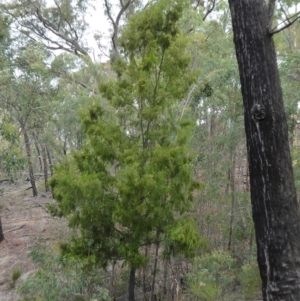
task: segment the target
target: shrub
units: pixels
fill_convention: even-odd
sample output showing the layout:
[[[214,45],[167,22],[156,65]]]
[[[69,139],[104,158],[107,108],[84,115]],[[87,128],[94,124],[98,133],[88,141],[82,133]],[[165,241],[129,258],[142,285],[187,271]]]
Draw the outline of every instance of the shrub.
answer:
[[[244,296],[246,300],[252,300],[259,296],[261,296],[261,289],[262,285],[258,267],[255,258],[248,263],[242,266],[242,272],[239,278],[240,282],[241,282],[242,290]]]
[[[235,267],[236,263],[235,261],[228,252],[220,251],[213,251],[212,253],[204,255],[200,257],[195,259],[194,269],[193,273],[189,274],[187,277],[189,288],[189,293],[193,296],[197,297],[204,301],[211,301],[218,300],[228,292],[232,291],[234,286],[235,278]]]
[[[11,287],[14,287],[15,286],[15,282],[20,278],[21,274],[21,270],[18,268],[14,269],[13,269],[11,277],[12,282],[11,283]]]
[[[101,281],[103,284],[103,273],[94,267],[87,266],[86,262],[77,258],[72,258],[62,257],[58,254],[53,255],[53,251],[47,250],[44,248],[34,248],[31,252],[31,256],[34,262],[39,264],[40,268],[36,273],[28,277],[28,279],[18,287],[18,291],[22,297],[21,301],[61,301],[65,300],[72,301],[87,301],[94,299],[101,301],[109,300],[109,296],[108,291],[101,286]]]

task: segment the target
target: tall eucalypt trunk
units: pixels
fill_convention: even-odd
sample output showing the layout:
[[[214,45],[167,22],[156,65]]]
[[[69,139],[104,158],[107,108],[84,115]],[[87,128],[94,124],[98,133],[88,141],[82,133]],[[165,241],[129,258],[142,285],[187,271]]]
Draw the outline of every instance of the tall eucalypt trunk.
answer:
[[[274,8],[275,0],[229,0],[234,34],[234,40],[239,68],[244,108],[250,178],[252,209],[256,235],[258,263],[262,280],[263,300],[295,300],[300,301],[300,217],[293,177],[292,167],[289,146],[287,124],[284,109],[275,49],[270,28]]]

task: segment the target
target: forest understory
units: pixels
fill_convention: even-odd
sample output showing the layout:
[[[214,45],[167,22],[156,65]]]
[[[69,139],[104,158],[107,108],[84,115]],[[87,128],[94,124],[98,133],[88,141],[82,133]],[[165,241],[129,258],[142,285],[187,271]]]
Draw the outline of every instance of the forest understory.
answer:
[[[59,240],[66,236],[68,231],[67,224],[64,220],[58,220],[52,217],[46,210],[46,205],[52,201],[52,197],[51,193],[41,193],[36,197],[32,197],[32,192],[30,188],[30,182],[23,180],[17,180],[12,183],[8,181],[1,181],[0,186],[1,196],[0,194],[1,211],[0,215],[5,239],[0,244],[0,301],[15,301],[19,299],[16,289],[19,283],[23,282],[29,275],[37,271],[38,266],[33,263],[29,255],[31,248],[43,240],[48,247],[55,246]]]
[[[0,244],[0,301],[39,300],[27,298],[33,288],[37,290],[36,286],[45,285],[44,292],[51,300],[51,295],[57,293],[57,300],[68,300],[63,297],[66,292],[61,292],[62,286],[71,284],[82,288],[83,299],[79,300],[127,300],[127,267],[120,263],[110,266],[104,271],[98,270],[101,276],[84,272],[78,272],[78,278],[61,268],[61,264],[56,265],[59,257],[59,243],[68,239],[71,232],[65,219],[54,217],[49,213],[47,206],[54,203],[51,192],[40,192],[37,197],[33,197],[29,180],[17,180],[13,182],[2,180],[0,184],[1,221],[5,238]],[[238,273],[243,270],[237,267],[235,259],[226,252],[212,252],[211,257],[205,255],[202,261],[188,260],[181,256],[167,261],[163,259],[160,250],[155,282],[152,291],[153,263],[149,264],[147,270],[143,269],[137,272],[136,283],[136,300],[181,300],[217,300],[238,301],[245,300],[260,301],[259,281],[252,267],[242,276],[249,277],[249,282],[242,288]],[[101,285],[100,299],[88,299],[94,294],[90,291],[96,291],[95,284],[98,280]],[[34,281],[34,276],[39,270],[48,275],[47,281],[41,277],[41,282]],[[83,281],[85,277],[91,277],[91,287],[88,288],[78,282]],[[39,191],[43,191],[44,180],[38,175],[37,186]],[[155,258],[155,248],[148,248],[148,256]],[[78,267],[73,264],[72,267],[76,272]],[[51,277],[57,277],[58,281],[54,281]],[[44,264],[45,257],[49,262]],[[196,265],[200,264],[198,272]],[[72,295],[72,300],[78,300]],[[20,289],[26,283],[25,288]],[[54,284],[49,284],[52,280]]]

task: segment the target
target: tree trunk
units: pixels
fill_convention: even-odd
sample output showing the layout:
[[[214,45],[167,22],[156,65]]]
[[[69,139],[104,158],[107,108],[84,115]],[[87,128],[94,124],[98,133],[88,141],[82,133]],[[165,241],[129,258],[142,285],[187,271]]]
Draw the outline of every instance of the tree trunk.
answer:
[[[113,261],[112,266],[112,268],[110,280],[110,291],[112,295],[112,300],[115,300],[116,298],[115,283],[115,279],[116,273],[115,269],[116,265],[116,261]]]
[[[24,139],[26,151],[27,158],[28,162],[29,176],[31,184],[31,186],[33,194],[34,197],[38,195],[38,194],[35,181],[34,175],[32,162],[31,155],[31,150],[29,137],[27,132],[24,128]]]
[[[250,179],[250,184],[252,211],[256,234],[257,252],[258,263],[263,285],[263,299],[269,301],[278,300],[300,300],[300,217],[293,177],[289,146],[287,126],[278,71],[275,48],[269,29],[273,12],[272,5],[275,1],[269,0],[269,9],[266,1],[258,0],[229,0],[234,34],[234,40],[239,68],[244,107]]]
[[[155,283],[157,270],[158,260],[159,243],[159,234],[157,231],[157,240],[155,252],[155,256],[153,272],[152,283],[151,292],[151,296],[150,301],[153,301],[156,292],[155,291]]]
[[[142,282],[143,290],[143,301],[147,301],[147,299],[148,299],[146,294],[147,292],[147,280],[148,272],[147,274],[148,267],[146,264],[143,268],[143,274],[142,278],[143,284]],[[150,246],[146,245],[145,248],[145,258],[148,258],[148,247]]]
[[[47,192],[49,191],[48,182],[48,167],[47,160],[46,149],[46,145],[43,145],[42,148],[43,163],[44,169],[44,175],[45,191]]]
[[[231,191],[231,208],[230,221],[229,236],[228,247],[228,251],[232,251],[233,239],[233,230],[235,210],[235,200],[236,196],[235,185],[235,154],[234,156],[232,149],[231,151],[232,163],[231,170],[229,173],[230,176],[228,180],[229,180]]]
[[[50,172],[51,177],[53,174],[53,166],[51,154],[49,148],[46,146],[45,145],[47,154],[49,164]]]
[[[131,301],[135,301],[135,292],[134,294],[135,288],[135,268],[131,267],[130,272],[129,278],[128,295],[128,300]]]
[[[39,163],[40,169],[40,171],[43,171],[43,162],[40,150],[38,143],[38,137],[36,133],[34,131],[32,134],[34,139],[34,143],[38,156]]]
[[[0,242],[4,240],[4,235],[2,226],[1,217],[0,215]]]

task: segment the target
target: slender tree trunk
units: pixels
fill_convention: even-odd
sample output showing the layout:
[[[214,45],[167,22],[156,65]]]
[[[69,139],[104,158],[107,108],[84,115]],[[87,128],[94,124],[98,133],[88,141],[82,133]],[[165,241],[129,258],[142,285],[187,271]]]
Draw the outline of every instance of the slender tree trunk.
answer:
[[[142,275],[143,283],[143,297],[144,301],[148,300],[147,299],[146,293],[147,291],[147,282],[146,277],[147,279],[147,273],[148,267],[146,264],[143,268],[143,277]],[[148,245],[146,245],[145,248],[145,258],[148,258]]]
[[[67,153],[67,140],[65,137],[63,148],[63,153],[66,157]]]
[[[234,34],[234,40],[239,68],[244,106],[248,156],[250,177],[250,184],[252,211],[255,228],[257,248],[257,258],[263,285],[263,300],[278,301],[300,300],[300,217],[293,177],[289,146],[287,124],[284,109],[274,44],[269,29],[271,22],[273,0],[266,1],[258,0],[229,0]]]
[[[169,291],[168,282],[167,284],[168,277],[169,263],[170,259],[165,259],[164,271],[163,280],[164,278],[163,291],[164,299],[168,300],[169,295]]]
[[[44,169],[44,175],[45,191],[47,192],[49,191],[48,182],[47,184],[48,180],[48,167],[47,160],[46,149],[46,145],[43,145],[42,148],[43,163]]]
[[[0,242],[4,240],[4,235],[2,226],[1,217],[0,215]]]
[[[53,166],[51,154],[49,148],[46,146],[45,145],[47,154],[49,165],[51,177],[53,174]]]
[[[116,275],[115,271],[116,261],[113,261],[112,265],[112,269],[110,281],[110,290],[113,297],[112,296],[112,300],[115,300],[116,296],[114,295],[116,294],[115,289],[115,273]]]
[[[27,131],[26,131],[23,126],[24,132],[24,139],[26,151],[28,163],[29,175],[32,190],[33,194],[34,197],[38,195],[37,189],[34,176],[32,160],[31,155],[31,150],[29,137]]]
[[[130,272],[129,278],[128,295],[128,300],[131,301],[135,301],[135,268],[131,267]]]
[[[43,162],[41,153],[38,143],[38,137],[36,133],[34,131],[32,134],[34,139],[34,143],[38,156],[39,163],[40,167],[40,171],[43,171]]]
[[[154,300],[155,286],[156,274],[157,270],[158,258],[159,242],[156,243],[155,255],[154,266],[153,270],[152,285],[151,292],[151,296],[150,300],[152,301]],[[157,233],[157,241],[159,237],[159,233]]]
[[[230,181],[231,195],[231,207],[230,224],[229,233],[228,250],[231,251],[232,249],[232,242],[233,226],[234,222],[235,198],[235,175],[234,177],[235,169],[235,161],[234,154],[232,154],[232,164],[229,181]]]

